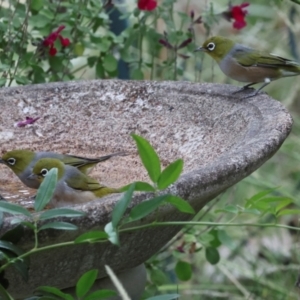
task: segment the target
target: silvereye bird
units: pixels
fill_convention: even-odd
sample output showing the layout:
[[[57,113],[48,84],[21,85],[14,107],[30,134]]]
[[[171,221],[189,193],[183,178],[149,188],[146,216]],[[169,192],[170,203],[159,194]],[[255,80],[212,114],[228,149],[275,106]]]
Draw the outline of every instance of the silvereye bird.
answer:
[[[112,193],[117,193],[121,192],[119,189],[111,188],[101,185],[98,181],[83,173],[75,167],[69,165],[65,165],[62,161],[52,158],[43,158],[38,160],[29,176],[30,179],[38,180],[41,183],[51,168],[58,168],[58,179],[54,194],[49,204],[53,207],[62,207],[69,206],[80,203],[84,203],[95,199],[100,198]]]
[[[0,163],[2,163],[9,167],[19,178],[25,185],[31,188],[35,189],[39,188],[40,182],[36,180],[30,179],[28,177],[32,172],[32,170],[37,161],[42,158],[53,158],[61,160],[64,164],[72,166],[77,168],[86,175],[97,163],[102,162],[114,156],[123,156],[127,153],[121,152],[115,153],[100,157],[96,158],[88,158],[77,156],[56,153],[54,152],[35,152],[28,150],[12,150],[4,154],[0,160]]]
[[[250,82],[241,89],[244,90],[257,83],[263,82],[264,84],[254,93],[249,96],[250,97],[257,95],[259,91],[272,81],[284,77],[300,75],[300,66],[297,62],[271,54],[263,52],[238,44],[231,40],[220,36],[215,36],[206,40],[203,45],[194,51],[203,51],[210,55],[218,64],[224,74],[233,79],[242,82]]]

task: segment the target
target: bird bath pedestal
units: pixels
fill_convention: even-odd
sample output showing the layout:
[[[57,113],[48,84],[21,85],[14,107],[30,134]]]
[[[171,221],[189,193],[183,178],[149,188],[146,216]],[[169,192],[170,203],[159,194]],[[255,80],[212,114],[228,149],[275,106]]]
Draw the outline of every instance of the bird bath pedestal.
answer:
[[[257,97],[241,100],[242,94],[231,94],[237,89],[231,85],[208,84],[199,84],[184,82],[167,82],[97,80],[37,85],[0,89],[0,153],[10,150],[24,148],[34,150],[54,151],[90,157],[95,157],[118,151],[127,151],[130,155],[122,157],[115,157],[97,166],[91,175],[107,185],[118,187],[137,180],[147,180],[147,175],[138,157],[135,145],[129,134],[134,133],[147,138],[158,153],[164,166],[179,158],[184,159],[184,171],[179,180],[166,191],[178,195],[186,200],[198,211],[220,193],[247,176],[257,169],[277,151],[291,130],[292,122],[291,116],[281,104],[264,94],[259,94]],[[45,285],[67,288],[75,285],[79,277],[86,271],[95,268],[99,268],[99,279],[106,276],[104,265],[108,265],[117,272],[132,268],[144,262],[154,254],[180,230],[179,226],[168,226],[136,231],[121,236],[121,248],[110,244],[83,244],[55,249],[38,253],[30,258],[29,282],[25,283],[12,267],[6,270],[6,276],[10,283],[9,290],[15,297],[23,298],[30,295],[37,286]],[[75,207],[87,213],[85,217],[70,220],[79,227],[78,231],[67,231],[54,230],[42,231],[39,237],[39,245],[43,246],[59,242],[69,241],[86,231],[100,229],[111,220],[111,212],[120,195],[111,196]],[[7,167],[0,165],[0,196],[16,196],[18,201],[26,200],[26,195],[18,191],[24,187]],[[191,219],[192,215],[181,213],[172,206],[162,206],[156,213],[143,219],[137,224],[145,224],[157,219],[161,221],[186,221]],[[33,245],[33,235],[28,229],[18,244],[21,248],[30,249]],[[13,125],[27,117],[41,117],[34,124],[19,128]],[[136,193],[133,198],[133,205],[150,198],[152,194]],[[1,229],[2,234],[12,228],[11,218],[7,215]]]

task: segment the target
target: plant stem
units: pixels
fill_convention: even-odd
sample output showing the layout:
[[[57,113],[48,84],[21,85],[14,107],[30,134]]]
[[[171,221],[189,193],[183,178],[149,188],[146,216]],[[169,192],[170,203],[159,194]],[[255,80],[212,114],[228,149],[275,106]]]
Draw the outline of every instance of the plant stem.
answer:
[[[174,57],[175,55],[174,60],[174,81],[178,80],[177,79],[177,46],[176,44],[174,51]]]
[[[142,45],[143,35],[144,25],[142,21],[143,21],[143,16],[140,20],[139,18],[140,29],[139,31],[138,48],[139,54],[138,69],[141,70],[142,62]]]
[[[10,265],[14,263],[15,261],[24,259],[25,258],[33,254],[48,250],[62,247],[69,246],[77,244],[81,244],[80,243],[75,243],[74,241],[70,241],[68,242],[64,242],[56,244],[46,246],[38,248],[34,248],[23,254],[17,257],[12,259],[8,262],[0,267],[0,273],[4,270]],[[92,243],[104,242],[106,242],[109,240],[99,240]],[[83,243],[87,243],[89,244],[91,242],[83,242],[82,245]]]
[[[33,249],[38,249],[38,234],[37,221],[35,221],[34,224],[34,234],[35,244]]]
[[[186,221],[171,221],[169,222],[154,222],[152,223],[139,226],[130,227],[125,229],[120,229],[119,231],[120,233],[124,232],[128,232],[159,226],[182,226],[186,225],[203,226],[221,226],[228,227],[241,226],[260,227],[264,228],[271,227],[300,231],[300,227],[295,227],[286,225],[271,223],[260,224],[256,223],[222,223],[208,222]]]

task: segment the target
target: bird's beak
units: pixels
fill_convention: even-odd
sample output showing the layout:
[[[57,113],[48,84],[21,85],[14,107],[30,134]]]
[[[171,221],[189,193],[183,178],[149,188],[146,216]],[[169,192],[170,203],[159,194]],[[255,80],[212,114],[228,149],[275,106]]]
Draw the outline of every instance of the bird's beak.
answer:
[[[27,178],[27,179],[34,180],[38,179],[38,175],[37,175],[33,173],[31,173]]]
[[[206,49],[201,46],[197,48],[193,51],[195,52],[202,51],[206,51],[204,50]]]

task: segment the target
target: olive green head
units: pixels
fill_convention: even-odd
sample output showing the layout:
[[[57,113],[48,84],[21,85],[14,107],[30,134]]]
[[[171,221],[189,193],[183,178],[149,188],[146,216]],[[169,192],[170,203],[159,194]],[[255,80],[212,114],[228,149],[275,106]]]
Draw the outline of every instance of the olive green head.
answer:
[[[234,46],[235,44],[232,40],[219,36],[215,36],[206,40],[201,47],[198,48],[194,51],[203,51],[210,55],[210,56],[218,62],[220,62],[231,50]]]
[[[52,168],[57,168],[58,170],[58,180],[63,177],[63,176],[65,172],[65,166],[60,160],[51,158],[43,158],[39,160],[38,160],[33,169],[32,173],[29,177],[36,179],[41,182],[42,182],[45,177]]]
[[[24,171],[29,165],[34,158],[35,154],[33,151],[27,150],[14,150],[6,152],[2,157],[1,156],[0,162],[6,165],[17,175],[18,175]]]

